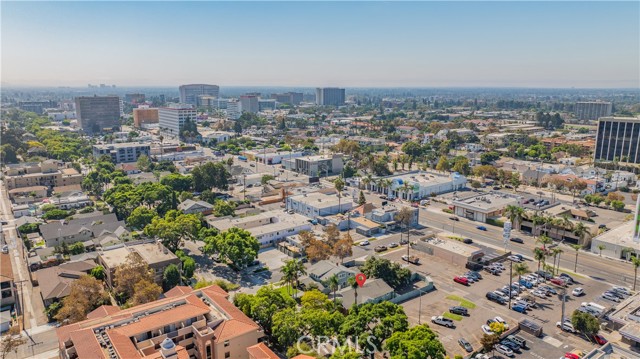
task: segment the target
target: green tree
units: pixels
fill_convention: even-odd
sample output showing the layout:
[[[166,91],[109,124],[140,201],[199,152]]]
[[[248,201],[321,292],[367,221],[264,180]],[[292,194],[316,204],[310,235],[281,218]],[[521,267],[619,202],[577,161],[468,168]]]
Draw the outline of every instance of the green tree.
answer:
[[[142,206],[136,208],[132,211],[130,216],[126,220],[127,224],[131,227],[135,229],[143,229],[154,220],[158,215],[155,209],[151,208],[143,207]]]
[[[183,273],[186,278],[192,278],[194,274],[196,267],[196,263],[194,259],[190,257],[185,257],[187,258],[182,261],[182,267]]]
[[[272,175],[266,174],[261,177],[261,184],[264,185],[268,184],[268,182],[275,179],[276,178]]]
[[[235,215],[235,211],[236,205],[234,202],[224,201],[220,199],[217,199],[216,201],[215,199],[213,213],[216,217],[233,216]]]
[[[396,332],[385,342],[385,347],[389,352],[392,359],[444,359],[447,351],[437,337],[439,336],[426,325],[418,325],[404,332]]]
[[[336,274],[333,274],[332,276],[328,278],[326,283],[325,284],[332,292],[333,293],[333,297],[334,305],[336,304],[336,292],[339,288],[339,280]]]
[[[495,334],[484,334],[481,338],[480,342],[484,350],[487,354],[490,350],[492,353],[494,349],[496,344],[498,344],[500,340],[499,336],[494,333]]]
[[[60,220],[65,218],[69,216],[71,212],[64,210],[58,209],[54,209],[48,211],[42,215],[42,218],[46,220]]]
[[[77,255],[85,252],[85,248],[83,243],[81,242],[75,242],[69,246],[69,254],[72,255]]]
[[[602,256],[602,252],[605,248],[606,250],[606,245],[602,244],[600,244],[596,247],[599,249],[599,255]]]
[[[35,233],[39,231],[39,224],[37,223],[27,223],[18,227],[18,232],[19,230],[20,234],[24,234]]]
[[[174,264],[169,264],[165,269],[163,273],[163,286],[164,292],[174,287],[180,283],[180,279],[181,277],[179,267]]]
[[[575,251],[575,259],[574,272],[577,272],[577,267],[579,251],[582,247],[581,245],[577,244],[572,244],[571,246]]]
[[[367,260],[361,270],[368,278],[377,278],[381,279],[391,287],[397,290],[408,284],[411,276],[410,270],[401,266],[400,264],[393,262],[387,259],[371,256]]]
[[[152,163],[147,156],[143,154],[138,157],[137,163],[137,167],[140,171],[144,172],[148,172],[152,170]]]
[[[638,268],[640,265],[640,258],[634,256],[634,257],[631,258],[631,262],[634,268],[634,282],[633,289],[635,292],[636,287],[637,277]]]
[[[98,280],[104,280],[104,279],[106,276],[105,269],[102,265],[98,265],[91,270],[90,273],[91,276]]]
[[[334,182],[334,188],[336,189],[338,198],[339,200],[339,208],[341,208],[341,199],[342,191],[345,187],[345,183],[341,178],[337,178]]]
[[[459,156],[454,159],[454,165],[453,163],[452,171],[457,172],[466,176],[467,175],[471,172],[469,161],[466,157],[462,156]]]
[[[439,171],[444,172],[449,171],[450,167],[450,164],[446,156],[445,157],[444,155],[440,157],[438,162],[436,166],[436,170]]]
[[[594,335],[598,333],[600,329],[600,324],[597,318],[592,315],[588,313],[584,313],[577,310],[575,310],[572,315],[571,320],[572,326],[578,331],[582,333],[589,338]]]
[[[294,308],[296,304],[294,300],[289,296],[276,289],[269,285],[259,289],[255,295],[242,293],[236,294],[233,300],[235,306],[255,321],[264,329],[266,334],[272,334],[274,315],[286,308]]]
[[[101,305],[109,303],[109,298],[107,294],[104,290],[101,282],[89,275],[84,275],[72,283],[69,295],[62,300],[62,306],[54,318],[60,322],[74,323],[86,319],[86,315]]]
[[[164,218],[155,217],[150,224],[144,228],[145,235],[160,239],[167,248],[173,252],[182,246],[185,240],[189,240],[193,241],[199,238],[199,233],[202,227],[201,221],[198,215],[192,214],[184,214],[176,210],[171,210],[166,214]]]
[[[519,276],[518,277],[518,283],[520,282],[521,278],[521,276],[525,274],[530,273],[530,271],[527,264],[525,263],[517,263],[513,268],[515,275]]]
[[[193,180],[191,176],[185,176],[178,173],[172,173],[162,178],[160,183],[171,188],[175,191],[180,192],[187,191],[191,191],[193,186]]]
[[[195,190],[199,192],[213,188],[224,190],[228,189],[228,182],[231,176],[225,167],[221,162],[208,162],[202,165],[197,166],[191,171]]]
[[[260,244],[255,237],[252,236],[251,233],[243,229],[233,227],[226,231],[220,233],[215,236],[205,237],[205,245],[204,249],[207,254],[212,255],[217,252],[221,259],[229,260],[234,265],[238,268],[244,268],[257,258],[258,251],[260,248]]]
[[[510,182],[513,187],[514,191],[517,191],[517,189],[521,184],[520,176],[519,173],[513,172],[511,176]]]
[[[362,206],[363,205],[367,203],[367,201],[364,192],[361,190],[359,195],[358,204]]]

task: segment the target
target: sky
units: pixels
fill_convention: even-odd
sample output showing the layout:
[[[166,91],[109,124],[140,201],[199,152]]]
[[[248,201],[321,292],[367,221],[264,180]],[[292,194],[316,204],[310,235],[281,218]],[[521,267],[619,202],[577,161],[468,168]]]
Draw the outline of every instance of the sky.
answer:
[[[452,87],[640,88],[640,2],[286,2],[2,2],[0,6],[1,78],[2,86],[80,86],[102,83],[124,86],[175,86],[187,83],[206,83],[231,86]]]

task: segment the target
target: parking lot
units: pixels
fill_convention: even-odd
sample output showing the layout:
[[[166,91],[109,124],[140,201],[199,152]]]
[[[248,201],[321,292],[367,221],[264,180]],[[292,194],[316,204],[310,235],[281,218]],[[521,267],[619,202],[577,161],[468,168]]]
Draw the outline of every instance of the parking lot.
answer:
[[[596,346],[578,336],[562,331],[556,327],[556,323],[561,320],[562,302],[559,295],[549,296],[545,298],[535,298],[539,308],[529,310],[525,315],[509,309],[507,305],[501,305],[486,299],[485,294],[517,280],[517,276],[511,280],[509,276],[509,264],[504,262],[506,270],[496,276],[482,270],[482,279],[467,286],[454,282],[452,277],[465,274],[466,269],[451,265],[445,260],[412,250],[412,254],[421,258],[419,265],[408,264],[411,269],[430,276],[434,281],[436,290],[402,304],[412,324],[427,323],[439,333],[448,354],[452,357],[457,354],[466,355],[465,351],[458,344],[458,339],[463,338],[469,341],[475,350],[480,349],[480,339],[483,334],[481,327],[488,319],[498,316],[506,320],[510,327],[517,326],[520,319],[527,318],[542,326],[544,333],[542,338],[536,338],[531,335],[524,333],[531,341],[530,349],[516,355],[515,357],[544,359],[559,358],[567,352],[577,349],[587,352]],[[567,288],[567,299],[565,303],[565,317],[570,318],[572,312],[579,307],[582,302],[594,302],[607,306],[616,304],[597,297],[611,286],[605,283],[574,275],[573,278],[577,283]],[[452,329],[430,323],[432,316],[443,315],[451,306],[460,305],[461,301],[468,309],[470,315],[454,321],[456,328]],[[387,253],[383,257],[406,264],[400,257],[405,251]],[[571,296],[571,290],[576,287],[584,288],[585,295],[579,297]],[[537,270],[537,262],[525,261],[532,272]]]

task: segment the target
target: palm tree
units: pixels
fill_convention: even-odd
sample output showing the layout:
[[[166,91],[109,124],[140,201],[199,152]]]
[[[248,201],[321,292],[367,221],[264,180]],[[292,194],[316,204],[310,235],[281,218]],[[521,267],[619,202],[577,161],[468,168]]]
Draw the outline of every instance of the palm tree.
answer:
[[[295,277],[294,270],[294,263],[292,262],[296,261],[292,259],[286,262],[282,269],[283,279],[287,284],[287,293],[291,294],[291,291],[293,283]]]
[[[555,271],[556,275],[559,273],[560,259],[560,255],[565,251],[560,248],[553,248],[551,252],[554,258],[554,266],[556,267]],[[557,264],[556,266],[556,262],[557,260]]]
[[[632,257],[631,260],[631,262],[634,267],[634,282],[633,289],[635,292],[636,288],[636,283],[638,267],[640,267],[640,258],[636,257]]]
[[[577,236],[579,239],[581,243],[579,244],[584,245],[585,237],[590,236],[591,236],[591,234],[588,229],[583,223],[579,222],[580,223],[577,223],[573,229],[573,234]]]
[[[520,284],[521,276],[530,272],[528,265],[525,263],[517,263],[513,268],[515,272],[515,276],[516,274],[518,277],[518,284],[519,282]]]
[[[334,306],[335,308],[336,300],[336,292],[339,287],[339,280],[336,274],[333,274],[332,276],[328,278],[326,284],[329,289],[333,292],[333,296]]]
[[[567,229],[569,229],[571,232],[573,229],[573,222],[571,222],[568,215],[565,214],[561,216],[563,230],[562,241],[563,241],[566,234]]]
[[[359,286],[354,276],[348,278],[348,283],[354,290],[354,306],[356,313],[357,311],[357,296],[358,298],[357,290]]]
[[[583,247],[582,246],[578,244],[572,244],[571,247],[575,250],[576,254],[575,260],[574,271],[575,272],[577,272],[577,266],[579,250]]]
[[[409,254],[410,245],[409,236],[409,226],[411,222],[412,215],[412,211],[408,208],[407,207],[403,207],[396,215],[394,219],[399,223],[406,229],[407,239],[407,257]],[[401,232],[401,241],[402,239],[402,230]]]
[[[341,193],[345,186],[345,182],[340,178],[337,178],[334,182],[334,186],[338,193],[337,193],[339,201],[339,209],[341,212]]]
[[[602,244],[600,244],[596,247],[599,249],[599,255],[602,256],[602,250],[606,249],[606,245]]]
[[[624,259],[625,257],[625,260],[630,260],[630,254],[633,253],[634,253],[634,249],[630,247],[625,247],[624,249],[623,247],[621,254]]]
[[[409,201],[409,191],[413,188],[412,185],[407,182],[404,182],[402,186],[402,190],[404,193],[407,201],[408,199]]]
[[[509,219],[511,222],[513,226],[513,228],[519,228],[516,226],[516,222],[520,223],[522,219],[524,214],[524,210],[522,207],[515,205],[508,205],[505,210],[505,214]]]
[[[306,269],[303,262],[299,260],[294,260],[293,268],[294,270],[294,274],[295,288],[297,289],[299,286],[299,278],[302,276],[307,274]]]
[[[538,271],[540,270],[541,260],[542,262],[545,258],[545,251],[539,248],[534,248],[533,252],[534,254],[534,259],[538,261]]]
[[[536,239],[536,243],[540,243],[543,245],[543,249],[546,253],[546,246],[549,244],[553,243],[553,240],[549,237],[545,235],[542,235]]]
[[[371,174],[367,174],[362,180],[363,185],[365,190],[369,188],[366,188],[373,182],[373,178],[372,178]]]
[[[386,178],[384,179],[383,179],[381,184],[385,192],[383,193],[388,194],[389,194],[390,187],[392,183],[392,182],[390,179]]]

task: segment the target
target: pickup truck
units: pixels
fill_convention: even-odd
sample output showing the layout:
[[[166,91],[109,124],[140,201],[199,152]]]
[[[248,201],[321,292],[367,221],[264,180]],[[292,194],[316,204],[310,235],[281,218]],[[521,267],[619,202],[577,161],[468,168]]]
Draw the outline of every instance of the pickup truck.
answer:
[[[411,256],[403,255],[402,258],[402,260],[406,261],[413,264],[419,264],[419,257],[415,256]]]
[[[431,319],[432,323],[444,326],[450,328],[454,328],[455,326],[454,322],[452,320],[445,318],[442,316],[433,316]]]

